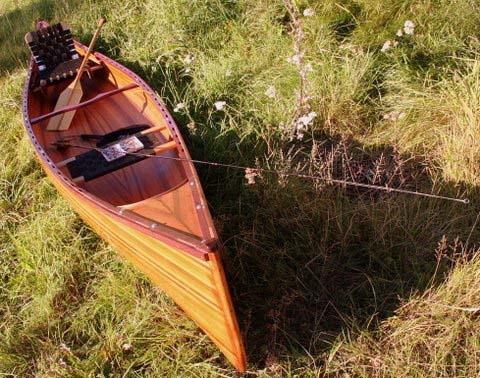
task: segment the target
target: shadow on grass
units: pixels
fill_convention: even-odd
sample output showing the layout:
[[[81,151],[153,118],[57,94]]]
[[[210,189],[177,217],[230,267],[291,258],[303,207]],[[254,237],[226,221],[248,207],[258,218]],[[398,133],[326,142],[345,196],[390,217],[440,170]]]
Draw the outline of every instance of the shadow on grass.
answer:
[[[443,236],[452,244],[457,237],[465,241],[475,220],[476,210],[471,206],[403,195],[360,191],[328,187],[318,191],[311,190],[311,183],[293,182],[282,188],[273,177],[272,182],[244,192],[237,197],[225,198],[232,205],[214,211],[223,224],[222,234],[225,239],[228,253],[227,269],[240,313],[240,320],[247,333],[248,352],[259,366],[287,358],[294,360],[298,355],[319,357],[331,347],[331,342],[345,330],[372,330],[397,309],[401,299],[406,299],[414,292],[421,292],[430,285],[438,263],[435,251]],[[441,279],[450,262],[446,259],[441,261],[437,280]],[[455,193],[457,188],[442,183],[442,193]],[[433,184],[427,181],[421,187],[426,189]],[[239,179],[238,186],[245,184]]]
[[[246,187],[243,171],[199,165],[197,169],[225,246],[225,266],[241,328],[244,333],[250,363],[260,368],[289,358],[295,364],[305,365],[305,359],[318,358],[329,351],[332,342],[346,329],[373,330],[397,309],[402,299],[407,299],[412,293],[421,292],[441,278],[450,265],[448,259],[438,261],[436,250],[443,236],[449,242],[466,240],[477,215],[475,206],[407,195],[321,185],[315,189],[313,183],[293,179],[281,185],[278,177],[266,176],[255,186]],[[410,156],[400,156],[390,145],[368,149],[355,140],[342,141],[339,136],[323,135],[325,152],[330,152],[342,142],[349,153],[337,155],[335,178],[371,183],[365,172],[380,172],[375,184],[429,192],[434,185],[422,163]],[[252,167],[257,156],[263,156],[258,140],[240,139],[233,132],[219,135],[213,130],[204,132],[201,137],[188,132],[184,126],[189,121],[175,114],[193,158]],[[180,92],[187,83],[177,71],[140,66],[134,62],[122,62],[148,80],[154,89],[161,93],[169,106],[175,101],[165,82],[172,82]],[[461,192],[457,185],[436,182],[435,186],[441,194],[455,197]],[[208,110],[193,115],[201,123],[208,123]],[[355,177],[355,172],[363,172],[363,176]]]
[[[261,185],[236,197],[227,198],[230,208],[223,207],[215,216],[224,222],[221,233],[225,239],[229,258],[227,266],[243,329],[247,331],[248,352],[259,366],[287,358],[294,360],[298,355],[319,357],[330,349],[332,341],[342,334],[343,330],[374,330],[382,320],[392,315],[402,300],[417,292],[422,292],[431,285],[436,267],[440,264],[435,280],[441,281],[442,275],[450,265],[449,259],[437,261],[436,250],[444,235],[452,245],[458,236],[464,243],[476,218],[476,209],[465,205],[403,195],[365,192],[330,187],[316,192],[308,189],[309,183],[291,182],[288,186]],[[441,183],[442,193],[455,193],[457,188]],[[421,186],[427,190],[429,182]],[[300,360],[296,363],[304,364],[306,360]]]

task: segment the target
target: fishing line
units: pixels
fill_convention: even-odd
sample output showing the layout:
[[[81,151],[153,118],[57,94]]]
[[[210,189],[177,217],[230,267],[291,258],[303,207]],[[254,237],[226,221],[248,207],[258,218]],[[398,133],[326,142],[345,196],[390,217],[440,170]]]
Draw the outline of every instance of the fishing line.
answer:
[[[232,164],[221,163],[195,159],[169,156],[144,154],[136,152],[127,152],[127,154],[136,156],[169,160],[219,167],[248,171],[255,173],[261,173],[312,180],[316,180],[333,184],[361,188],[382,191],[389,193],[396,193],[417,196],[455,202],[465,204],[470,204],[469,198],[458,198],[410,190],[370,184],[361,183],[352,181],[329,178],[325,178],[320,176],[304,174],[296,172],[281,172],[274,170],[262,168],[255,168]],[[101,151],[101,149],[96,147],[73,144],[68,142],[64,143],[60,141],[52,143],[58,147],[64,147],[68,146],[85,149]]]

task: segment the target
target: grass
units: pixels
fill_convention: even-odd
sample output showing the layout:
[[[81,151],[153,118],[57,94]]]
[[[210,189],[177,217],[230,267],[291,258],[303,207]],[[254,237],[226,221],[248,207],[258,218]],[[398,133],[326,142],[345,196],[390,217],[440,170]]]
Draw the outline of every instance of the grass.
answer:
[[[108,18],[96,48],[142,75],[172,110],[194,158],[278,170],[280,175],[263,173],[253,185],[246,185],[243,171],[207,166],[197,167],[225,248],[224,262],[249,358],[248,377],[385,376],[477,376],[480,372],[478,310],[478,162],[480,71],[479,64],[479,6],[472,1],[393,1],[388,6],[379,1],[219,1],[128,0],[120,4],[111,0],[91,1],[4,0],[0,6],[0,151],[0,376],[88,377],[231,376],[236,374],[219,352],[170,299],[124,261],[81,222],[42,174],[21,122],[22,90],[29,55],[22,38],[37,18],[68,21],[80,41],[90,40],[100,14]],[[281,175],[294,170],[321,177],[471,199],[471,204],[329,184],[321,180],[306,181]],[[414,34],[396,35],[408,19],[415,23]],[[314,117],[303,125],[301,117],[314,112]],[[227,103],[221,111],[214,107],[218,100]],[[381,50],[388,39],[392,47]]]

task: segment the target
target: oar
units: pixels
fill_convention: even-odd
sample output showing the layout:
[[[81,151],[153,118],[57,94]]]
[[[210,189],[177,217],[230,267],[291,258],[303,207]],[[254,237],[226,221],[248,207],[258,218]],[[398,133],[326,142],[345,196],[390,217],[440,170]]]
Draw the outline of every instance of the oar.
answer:
[[[87,51],[84,57],[81,65],[74,80],[72,82],[60,95],[57,101],[54,111],[56,111],[68,106],[76,105],[80,103],[83,93],[80,80],[85,69],[91,52],[102,27],[106,21],[104,18],[100,18],[98,22],[98,26],[93,36]],[[47,130],[51,131],[60,130],[66,130],[69,128],[76,111],[72,110],[58,115],[49,119]]]

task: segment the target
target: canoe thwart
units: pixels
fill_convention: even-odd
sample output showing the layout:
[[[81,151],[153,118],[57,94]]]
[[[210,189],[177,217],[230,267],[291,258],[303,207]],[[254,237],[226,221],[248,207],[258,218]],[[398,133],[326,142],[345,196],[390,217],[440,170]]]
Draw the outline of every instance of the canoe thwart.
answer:
[[[62,108],[40,116],[30,119],[30,123],[33,124],[40,122],[44,120],[63,113],[79,109],[79,108],[87,106],[101,100],[122,92],[128,90],[133,89],[138,87],[138,84],[134,83],[131,83],[127,85],[119,88],[112,89],[114,90],[101,93],[90,99],[71,106],[66,106]]]

